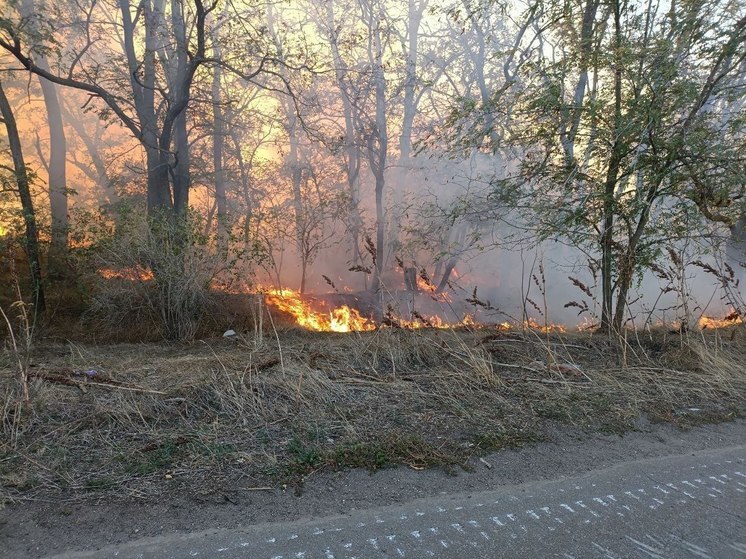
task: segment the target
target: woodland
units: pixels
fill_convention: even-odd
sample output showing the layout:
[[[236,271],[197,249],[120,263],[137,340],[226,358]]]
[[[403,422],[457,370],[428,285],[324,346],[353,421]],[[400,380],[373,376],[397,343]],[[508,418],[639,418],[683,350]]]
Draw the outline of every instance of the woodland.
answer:
[[[746,5],[738,0],[10,0],[0,3],[0,269],[2,428],[0,504],[33,495],[84,496],[101,491],[153,496],[156,481],[223,465],[227,474],[250,463],[258,480],[298,480],[323,467],[460,464],[476,452],[539,441],[546,420],[615,431],[630,429],[641,414],[686,425],[741,416],[746,391],[743,282],[746,270]],[[75,458],[90,452],[96,464],[85,469]],[[54,462],[54,476],[36,463]],[[449,444],[433,443],[447,429]]]
[[[193,338],[212,287],[245,293],[266,286],[299,290],[395,291],[420,279],[443,293],[460,261],[472,275],[458,282],[464,292],[476,287],[495,293],[497,280],[516,283],[507,270],[498,278],[478,260],[502,260],[512,268],[516,251],[552,251],[551,267],[569,269],[580,300],[572,304],[605,331],[618,331],[630,321],[628,306],[644,273],[654,274],[664,290],[678,290],[678,307],[670,316],[688,321],[695,315],[690,275],[709,275],[736,299],[744,252],[744,11],[738,2],[652,3],[443,1],[273,2],[81,2],[9,1],[2,13],[4,161],[2,169],[5,256],[27,261],[16,270],[35,316],[42,316],[51,302],[78,296],[81,309],[121,324],[123,306],[143,296],[165,338]],[[117,299],[92,273],[151,281],[154,293]]]

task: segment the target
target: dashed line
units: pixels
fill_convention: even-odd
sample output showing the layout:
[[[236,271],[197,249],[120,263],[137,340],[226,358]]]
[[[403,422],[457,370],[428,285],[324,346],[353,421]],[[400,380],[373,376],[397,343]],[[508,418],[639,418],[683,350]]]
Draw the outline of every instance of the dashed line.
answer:
[[[663,483],[631,489],[622,493],[592,496],[573,502],[574,506],[564,503],[553,503],[549,506],[536,506],[521,513],[504,513],[498,516],[487,516],[491,524],[485,532],[477,519],[465,519],[466,511],[455,517],[460,521],[446,525],[460,534],[473,533],[475,538],[465,541],[457,537],[463,544],[480,549],[482,545],[489,546],[501,528],[505,528],[511,522],[520,528],[512,532],[508,529],[511,538],[525,537],[536,524],[532,520],[547,521],[539,525],[549,532],[557,530],[556,524],[562,525],[572,515],[577,515],[579,509],[596,518],[614,516],[625,518],[625,512],[634,514],[635,504],[631,501],[624,502],[624,497],[639,501],[642,507],[657,510],[659,506],[685,505],[706,495],[716,499],[724,497],[728,491],[743,493],[746,486],[739,478],[746,478],[742,471],[728,472],[669,483]],[[370,548],[381,553],[380,539],[398,543],[398,547],[392,546],[390,555],[404,557],[410,552],[409,545],[415,545],[412,540],[423,541],[425,535],[441,536],[441,527],[432,526],[403,531],[401,537],[395,533],[370,538],[365,541]],[[486,504],[482,502],[473,504],[437,508],[397,514],[391,517],[406,522],[414,522],[415,517],[422,517],[435,511],[449,513],[472,510],[491,506],[492,500]],[[637,547],[640,552],[653,559],[663,559],[664,550],[668,547],[649,534],[640,540],[628,535],[626,539]],[[287,534],[263,539],[268,544],[297,540],[302,537],[317,536],[343,531],[342,527],[325,527],[321,525],[309,528],[304,532]],[[668,542],[676,542],[678,548],[702,559],[713,559],[707,549],[669,534],[666,538]],[[291,555],[275,555],[271,559],[306,559],[308,551],[293,551]],[[437,547],[448,550],[453,544],[453,540],[445,538],[429,540]],[[746,553],[746,544],[735,542],[729,544],[722,542],[738,552]],[[617,557],[609,550],[593,542],[593,546],[607,557]],[[438,556],[431,548],[418,551],[418,556]],[[388,523],[389,516],[375,515],[375,524]],[[335,559],[333,547],[323,550],[325,559]],[[494,501],[495,505],[509,501],[520,501],[513,496]],[[236,548],[249,547],[253,543],[245,541],[232,545]],[[335,544],[347,550],[353,549],[353,542]],[[576,518],[575,522],[589,524],[593,519]],[[216,548],[213,553],[225,553],[230,547]],[[358,521],[357,528],[364,528],[367,523]],[[531,519],[525,526],[519,522]],[[566,552],[563,557],[570,558],[574,557]],[[597,504],[604,509],[594,510]],[[344,557],[352,557],[348,552]],[[679,497],[685,496],[688,500]]]
[[[640,550],[646,553],[650,557],[654,559],[665,559],[661,554],[660,556],[661,551],[648,545],[633,538],[629,536],[624,537],[636,544]]]

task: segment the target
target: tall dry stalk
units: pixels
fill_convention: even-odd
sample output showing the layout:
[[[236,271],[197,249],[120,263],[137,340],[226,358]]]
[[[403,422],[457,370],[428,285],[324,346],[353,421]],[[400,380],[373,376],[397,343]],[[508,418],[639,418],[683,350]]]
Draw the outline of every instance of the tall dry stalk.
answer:
[[[12,403],[13,410],[10,428],[11,434],[10,439],[13,443],[17,438],[23,410],[30,405],[31,401],[29,385],[29,368],[33,344],[35,325],[35,316],[30,313],[28,305],[22,300],[19,283],[14,275],[14,282],[17,300],[9,307],[18,311],[17,318],[19,326],[17,333],[11,319],[1,306],[0,312],[5,322],[8,333],[8,350],[13,364],[19,395]]]

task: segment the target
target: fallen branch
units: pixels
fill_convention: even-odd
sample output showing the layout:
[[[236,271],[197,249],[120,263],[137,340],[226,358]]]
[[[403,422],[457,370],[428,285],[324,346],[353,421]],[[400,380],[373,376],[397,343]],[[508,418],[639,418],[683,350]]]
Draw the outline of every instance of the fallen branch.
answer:
[[[127,386],[115,381],[110,382],[98,382],[87,380],[80,380],[72,378],[68,376],[57,374],[49,374],[38,372],[31,372],[29,376],[53,383],[80,388],[84,388],[88,386],[95,386],[128,391],[164,395],[168,394],[165,392],[137,387]]]
[[[90,382],[84,382],[80,384],[82,384],[85,386],[89,385],[105,387],[122,390],[128,391],[145,393],[161,395],[167,395],[167,392],[160,391],[149,389],[142,388],[138,387],[132,387],[121,385],[113,385],[104,383]]]

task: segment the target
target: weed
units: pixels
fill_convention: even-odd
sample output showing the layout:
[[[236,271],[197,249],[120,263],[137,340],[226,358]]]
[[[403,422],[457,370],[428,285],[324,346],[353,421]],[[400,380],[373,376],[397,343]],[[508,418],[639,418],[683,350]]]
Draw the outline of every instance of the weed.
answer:
[[[388,454],[385,448],[378,444],[360,442],[358,443],[349,443],[343,444],[329,453],[327,459],[334,469],[355,468],[364,468],[373,471],[381,469],[393,462],[393,457]]]
[[[115,480],[108,477],[97,477],[86,480],[85,485],[86,488],[91,491],[106,491],[110,489],[118,483]]]
[[[533,444],[544,440],[541,436],[531,431],[517,430],[510,430],[499,432],[483,432],[475,434],[470,437],[470,442],[480,450],[490,452],[496,451],[508,448],[514,449],[523,447],[528,444]]]
[[[299,437],[295,436],[288,442],[287,449],[295,463],[302,469],[312,469],[320,465],[322,461],[322,454],[317,446],[305,444]]]
[[[151,450],[150,449],[139,452],[130,457],[125,460],[126,464],[125,471],[129,474],[142,476],[166,469],[171,466],[179,450],[179,446],[175,440],[169,440],[164,443]]]

